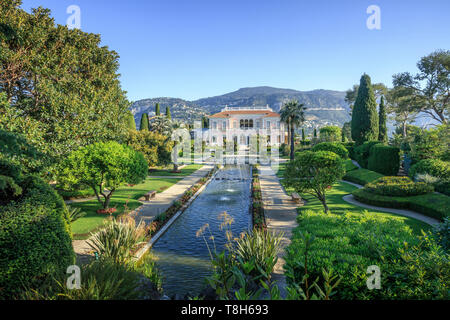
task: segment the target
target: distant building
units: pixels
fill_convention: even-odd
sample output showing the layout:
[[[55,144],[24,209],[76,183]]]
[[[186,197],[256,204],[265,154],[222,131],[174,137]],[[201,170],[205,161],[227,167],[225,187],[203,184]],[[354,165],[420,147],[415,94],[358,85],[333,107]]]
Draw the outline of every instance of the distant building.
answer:
[[[260,135],[267,136],[267,144],[272,145],[279,145],[283,143],[287,143],[287,134],[284,123],[280,122],[280,115],[267,106],[265,107],[256,107],[226,107],[216,114],[209,116],[209,129],[205,140],[211,145],[222,145],[224,139],[228,141],[234,140],[235,144],[242,146],[249,146],[251,137]]]

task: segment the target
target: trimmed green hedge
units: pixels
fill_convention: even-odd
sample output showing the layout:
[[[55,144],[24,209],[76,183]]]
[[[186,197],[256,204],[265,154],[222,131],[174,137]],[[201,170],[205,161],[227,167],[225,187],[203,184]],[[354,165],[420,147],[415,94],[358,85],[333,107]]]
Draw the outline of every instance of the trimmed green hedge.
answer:
[[[355,199],[366,204],[390,208],[403,209],[407,209],[412,210],[437,219],[442,220],[450,215],[450,197],[444,195],[433,193],[409,197],[394,197],[375,194],[363,189],[359,189],[352,192]]]
[[[410,168],[409,175],[413,180],[417,174],[428,174],[435,177],[445,180],[450,180],[450,162],[443,161],[438,159],[424,159],[415,164]]]
[[[434,191],[433,186],[422,182],[413,182],[410,178],[406,177],[383,177],[365,185],[365,190],[376,194],[388,196],[402,197],[406,197],[413,196],[430,193]]]
[[[371,171],[367,169],[360,169],[356,170],[348,171],[343,178],[344,180],[365,186],[368,183],[383,177],[383,175],[373,171]]]
[[[74,255],[70,233],[70,226],[68,222],[68,213],[62,200],[49,185],[39,178],[34,176],[30,176],[21,181],[20,185],[24,190],[21,199],[0,207],[0,299],[11,299],[17,297],[24,288],[24,286],[35,287],[39,286],[39,281],[54,272],[64,272],[68,266],[74,263]]]
[[[368,167],[368,160],[370,155],[370,151],[373,146],[381,143],[378,141],[368,141],[360,145],[355,147],[354,149],[354,153],[355,159],[359,164],[361,167],[367,169]]]
[[[341,157],[343,159],[348,159],[348,151],[341,143],[337,142],[323,142],[314,146],[311,150],[315,152],[318,151],[330,151],[335,153]]]
[[[370,154],[368,160],[368,169],[385,175],[395,175],[398,173],[400,165],[400,152],[399,148],[381,144],[374,144],[370,149]]]

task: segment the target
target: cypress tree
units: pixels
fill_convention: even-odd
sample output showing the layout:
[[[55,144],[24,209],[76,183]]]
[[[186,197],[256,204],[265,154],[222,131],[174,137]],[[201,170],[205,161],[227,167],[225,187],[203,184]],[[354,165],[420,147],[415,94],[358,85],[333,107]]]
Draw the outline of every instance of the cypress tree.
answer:
[[[140,130],[149,130],[149,118],[147,113],[143,113],[141,117],[140,124]]]
[[[379,124],[376,101],[370,78],[366,73],[361,78],[357,96],[353,109],[352,116],[351,133],[352,131],[352,138],[358,146],[367,141],[378,140]]]
[[[156,103],[155,108],[155,115],[158,116],[160,115],[160,108],[159,103]]]
[[[388,140],[387,130],[386,119],[387,118],[386,113],[386,109],[384,101],[384,97],[381,97],[381,99],[379,107],[379,133],[378,140],[382,142],[387,142]]]
[[[313,136],[315,140],[317,137],[317,130],[318,129],[314,128],[314,131]]]
[[[166,111],[166,118],[170,120],[172,119],[171,116],[170,108],[171,107],[167,106]]]
[[[131,111],[128,111],[126,116],[125,120],[127,124],[127,128],[132,130],[136,130],[136,125],[135,121],[134,116]]]
[[[302,130],[302,141],[305,141],[305,131],[303,127]]]

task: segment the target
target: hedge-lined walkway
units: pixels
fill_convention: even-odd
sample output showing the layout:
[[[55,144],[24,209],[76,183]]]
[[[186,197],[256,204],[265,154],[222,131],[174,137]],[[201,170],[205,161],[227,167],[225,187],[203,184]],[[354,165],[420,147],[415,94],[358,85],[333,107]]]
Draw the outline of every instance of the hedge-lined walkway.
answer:
[[[285,248],[290,244],[293,230],[297,225],[296,219],[297,217],[297,210],[298,205],[287,195],[280,183],[279,179],[270,166],[259,166],[260,175],[259,176],[262,196],[267,228],[276,233],[283,233],[283,236],[281,240],[281,249],[278,255],[278,260],[273,273],[273,277],[277,282],[283,297],[285,294],[285,290],[286,282],[283,267],[285,263],[284,257],[285,255]]]
[[[155,198],[153,198],[148,202],[142,202],[145,204],[136,210],[136,223],[138,223],[142,220],[147,224],[151,222],[157,215],[165,211],[177,200],[192,186],[205,176],[213,169],[213,165],[205,165],[197,170],[192,174],[184,178],[172,186],[161,193],[157,194]]]
[[[440,223],[438,220],[433,218],[413,211],[402,209],[389,208],[385,207],[381,207],[365,204],[360,202],[355,199],[352,194],[348,194],[343,197],[343,200],[351,204],[361,207],[374,210],[383,211],[400,215],[409,217],[426,223],[433,226]],[[352,185],[360,189],[364,187],[358,184],[342,180],[344,182]]]

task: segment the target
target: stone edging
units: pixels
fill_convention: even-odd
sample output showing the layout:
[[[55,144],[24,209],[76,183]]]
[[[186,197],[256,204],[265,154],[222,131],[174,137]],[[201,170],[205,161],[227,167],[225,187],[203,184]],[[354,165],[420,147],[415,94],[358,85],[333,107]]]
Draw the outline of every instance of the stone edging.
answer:
[[[153,245],[168,229],[190,205],[206,187],[214,178],[218,171],[217,169],[216,171],[197,191],[169,220],[165,223],[157,233],[153,235],[149,241],[145,245],[145,246],[138,250],[135,256],[135,259],[138,260],[142,258],[142,257]]]

